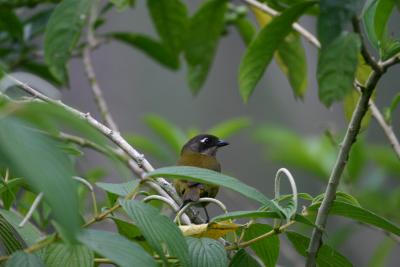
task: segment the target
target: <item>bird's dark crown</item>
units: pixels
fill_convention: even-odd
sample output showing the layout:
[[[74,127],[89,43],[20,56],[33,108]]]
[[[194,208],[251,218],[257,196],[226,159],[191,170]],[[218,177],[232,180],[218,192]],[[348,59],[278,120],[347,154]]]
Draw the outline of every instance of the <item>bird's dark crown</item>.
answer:
[[[216,152],[218,148],[224,146],[228,145],[228,143],[224,141],[213,135],[207,134],[201,134],[192,138],[184,145],[182,149],[182,153],[185,151],[190,151],[198,153],[206,154],[211,155],[215,155]]]

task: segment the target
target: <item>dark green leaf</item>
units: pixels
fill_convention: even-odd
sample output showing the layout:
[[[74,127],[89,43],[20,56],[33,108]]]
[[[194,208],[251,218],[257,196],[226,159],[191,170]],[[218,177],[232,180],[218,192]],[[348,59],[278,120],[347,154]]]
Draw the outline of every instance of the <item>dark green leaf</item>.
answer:
[[[23,28],[21,23],[17,16],[11,8],[0,7],[0,31],[3,31],[8,32],[11,37],[18,40],[18,41],[22,41],[23,39]]]
[[[173,179],[183,179],[192,181],[217,185],[224,186],[245,196],[256,201],[268,206],[274,211],[281,211],[277,204],[269,199],[256,189],[245,184],[235,178],[225,175],[224,174],[206,169],[193,167],[181,166],[173,166],[171,167],[167,167],[156,169],[155,171],[148,173],[148,176],[153,177],[165,177]]]
[[[45,267],[45,266],[43,262],[38,255],[34,254],[29,254],[22,251],[18,251],[13,254],[12,254],[11,258],[7,261],[5,267]]]
[[[270,237],[262,239],[251,244],[250,246],[257,256],[262,260],[266,267],[274,267],[276,264],[279,257],[279,253],[280,245],[279,236],[275,235],[270,236]],[[248,241],[252,239],[262,235],[273,230],[272,226],[265,224],[251,224],[249,228],[245,230],[244,241]]]
[[[224,26],[224,16],[227,9],[227,0],[207,0],[193,16],[190,20],[187,39],[185,46],[185,56],[188,66],[188,79],[189,85],[194,94],[198,93],[205,81],[215,54],[220,36]]]
[[[187,9],[185,5],[179,0],[147,0],[148,6],[152,20],[163,42],[173,53],[177,57],[179,53],[183,48],[187,30],[188,24],[188,18]]]
[[[243,266],[250,267],[260,267],[260,264],[250,255],[244,249],[240,249],[235,255],[232,259],[229,265],[229,267],[245,267]]]
[[[56,79],[52,73],[50,72],[49,67],[43,64],[32,61],[24,61],[22,66],[21,67],[29,72],[34,74],[44,79],[57,85],[61,85],[60,81]]]
[[[321,50],[318,62],[317,76],[319,88],[319,98],[328,108],[333,102],[342,100],[352,89],[353,83],[357,68],[358,56],[360,49],[360,41],[358,35],[354,33],[350,33],[342,35],[336,39],[328,46]]]
[[[5,255],[9,255],[15,252],[16,251],[21,250],[27,247],[26,243],[13,226],[7,220],[4,216],[0,215],[0,252],[2,256]]]
[[[25,21],[24,22],[24,29],[26,37],[24,38],[29,39],[30,39],[44,32],[46,25],[49,19],[52,12],[53,12],[54,8],[49,8],[51,9],[46,9],[38,12],[36,13]]]
[[[66,69],[66,65],[74,48],[78,41],[88,13],[92,0],[63,0],[55,9],[51,15],[46,27],[44,44],[45,48],[45,61],[49,65],[51,73],[61,82],[66,83],[68,80],[68,75]]]
[[[143,238],[139,228],[135,225],[131,223],[121,219],[114,217],[110,218],[114,221],[117,227],[119,233],[123,236],[129,239],[129,240],[138,241],[137,238],[138,240],[141,236]]]
[[[359,222],[375,226],[379,228],[392,233],[396,235],[400,236],[400,227],[396,225],[384,218],[376,214],[361,207],[357,206],[347,203],[339,201],[334,201],[334,202],[330,210],[330,214],[337,215],[349,218]],[[309,207],[308,210],[311,212],[316,212],[320,205],[320,202]]]
[[[248,118],[242,117],[232,119],[228,120],[216,125],[212,128],[207,131],[209,133],[219,137],[219,138],[224,139],[225,139],[240,131],[241,130],[250,126],[251,122]]]
[[[14,213],[16,212],[0,209],[0,213],[13,227],[19,234],[29,247],[30,246],[37,242],[41,237],[41,233],[40,232],[32,223],[28,222],[23,226],[25,227],[20,227],[18,226],[23,219],[23,217],[18,214]]]
[[[73,238],[78,231],[80,223],[78,215],[78,199],[76,189],[76,185],[71,178],[74,173],[71,162],[68,157],[59,150],[57,143],[45,136],[16,120],[9,118],[4,118],[0,120],[0,157],[11,167],[14,173],[18,173],[38,192],[44,192],[44,198],[51,208],[56,220],[65,230],[69,238]]]
[[[117,32],[107,35],[116,40],[138,49],[144,52],[145,54],[159,63],[173,70],[175,70],[179,68],[178,58],[173,55],[164,45],[155,40],[154,40],[147,36],[142,34],[138,34],[126,32]]]
[[[95,230],[84,230],[80,236],[79,240],[88,247],[97,253],[103,256],[108,258],[120,266],[124,267],[139,266],[152,266],[156,267],[157,265],[152,257],[141,247],[135,243],[128,240],[122,236],[118,234],[110,232]]]
[[[234,21],[234,25],[239,33],[243,41],[246,45],[249,45],[254,38],[254,37],[256,34],[256,30],[253,24],[246,18],[240,18]]]
[[[375,48],[379,48],[378,39],[375,32],[375,18],[376,10],[378,2],[377,0],[367,0],[364,6],[363,11],[363,16],[362,14],[363,19],[363,23],[365,30],[367,36],[370,42]]]
[[[223,245],[218,241],[213,239],[207,238],[197,238],[187,237],[187,242],[191,259],[191,265],[189,266],[196,267],[203,267],[207,266],[220,267],[226,267],[228,263],[227,253],[226,252]]]
[[[161,257],[163,261],[167,264],[167,260],[164,251],[164,246],[168,249],[170,257],[171,256],[177,257],[180,262],[181,266],[190,266],[188,247],[180,229],[169,219],[165,216],[160,214],[158,210],[151,206],[134,200],[126,201],[128,200],[121,200],[121,205],[128,215],[138,227],[147,241]]]
[[[295,97],[303,98],[307,88],[307,65],[305,52],[301,40],[299,33],[290,33],[280,45],[275,55],[278,65],[288,78],[291,86],[293,90]]]
[[[323,49],[333,43],[335,39],[339,37],[344,31],[346,27],[356,13],[356,11],[360,2],[359,0],[320,0],[320,14],[318,18],[317,29],[319,39],[321,43]]]
[[[50,245],[45,248],[43,256],[46,267],[78,267],[76,266],[83,267],[92,267],[94,258],[93,252],[86,247],[82,245],[78,244],[75,245],[71,245],[60,243]]]
[[[124,197],[133,191],[139,184],[139,180],[134,180],[124,183],[104,183],[100,182],[96,183],[96,185],[106,191],[114,194],[120,196]]]
[[[169,146],[176,155],[179,155],[181,150],[182,145],[186,142],[186,137],[184,133],[178,128],[174,125],[168,121],[159,116],[155,115],[148,115],[143,119],[148,127],[151,128],[154,133],[161,138],[163,142]]]
[[[290,8],[284,12],[261,30],[253,41],[249,46],[240,64],[239,71],[239,86],[241,95],[246,103],[252,93],[261,77],[264,73],[272,58],[275,52],[284,39],[292,30],[292,24],[309,8],[316,2],[304,2]]]
[[[349,267],[353,266],[350,261],[347,260],[344,256],[328,246],[323,244],[320,248],[317,257],[317,262],[318,266],[323,267]],[[288,238],[298,253],[304,256],[308,255],[307,254],[307,250],[310,239],[298,233],[290,231],[287,231],[286,234]]]

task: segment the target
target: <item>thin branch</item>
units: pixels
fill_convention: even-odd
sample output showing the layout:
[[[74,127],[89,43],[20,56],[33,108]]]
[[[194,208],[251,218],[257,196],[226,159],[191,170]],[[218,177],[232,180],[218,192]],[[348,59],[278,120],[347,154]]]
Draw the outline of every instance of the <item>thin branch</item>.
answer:
[[[318,48],[322,47],[321,46],[317,38],[311,33],[306,29],[299,24],[295,23],[292,25],[294,30],[295,30],[302,35],[305,39]],[[265,3],[261,3],[255,0],[242,0],[249,5],[257,8],[274,17],[279,15],[281,14],[277,11],[271,8],[267,5]]]
[[[240,248],[244,248],[249,246],[258,241],[262,240],[271,236],[279,234],[283,232],[288,228],[295,223],[295,221],[291,221],[283,225],[276,229],[274,229],[266,233],[247,241],[237,244],[225,247],[226,250],[236,250]]]
[[[43,197],[43,193],[41,191],[36,197],[31,206],[29,210],[23,219],[18,226],[18,227],[22,228],[29,220],[32,216],[34,212],[40,203]]]
[[[91,47],[95,47],[97,42],[95,36],[93,28],[97,17],[97,8],[98,1],[92,4],[92,6],[88,22],[87,37],[87,44],[83,50],[83,61],[85,69],[86,74],[90,83],[93,95],[96,103],[101,114],[101,116],[105,124],[114,131],[118,131],[118,128],[110,112],[106,102],[103,96],[103,94],[98,82],[97,81],[93,65],[90,57]]]
[[[318,211],[317,217],[315,222],[316,226],[313,231],[310,243],[308,249],[308,254],[306,264],[307,267],[312,267],[316,266],[316,257],[322,241],[321,240],[328,218],[329,212],[336,195],[336,191],[340,181],[342,174],[347,162],[352,145],[355,141],[360,129],[362,120],[368,110],[369,102],[371,96],[377,84],[383,73],[384,72],[379,72],[373,71],[367,82],[367,84],[360,98],[354,111],[341,146],[336,162],[332,170],[322,203]]]
[[[104,135],[125,152],[132,160],[129,161],[129,165],[132,171],[141,179],[145,178],[146,173],[155,170],[143,155],[133,148],[120,134],[121,133],[112,130],[92,117],[89,113],[84,113],[65,104],[61,101],[52,99],[39,92],[27,84],[20,81],[11,75],[5,76],[12,81],[23,90],[35,98],[53,104],[78,117],[84,120]],[[163,178],[156,178],[154,183],[149,183],[147,184],[159,194],[168,198],[172,198],[178,205],[181,205],[182,201],[172,185]],[[188,215],[193,219],[197,217],[195,212],[192,210]],[[185,223],[190,223],[190,219],[186,216],[183,217]]]
[[[87,187],[90,192],[92,200],[92,204],[93,208],[94,217],[97,217],[98,214],[98,210],[96,197],[93,186],[86,180],[83,178],[77,176],[73,176],[72,178],[77,181],[84,185],[86,187]]]
[[[167,204],[172,208],[174,212],[178,212],[179,211],[179,207],[175,202],[171,201],[171,199],[166,198],[159,195],[152,195],[145,197],[143,200],[144,203],[154,200],[158,200],[163,202]]]

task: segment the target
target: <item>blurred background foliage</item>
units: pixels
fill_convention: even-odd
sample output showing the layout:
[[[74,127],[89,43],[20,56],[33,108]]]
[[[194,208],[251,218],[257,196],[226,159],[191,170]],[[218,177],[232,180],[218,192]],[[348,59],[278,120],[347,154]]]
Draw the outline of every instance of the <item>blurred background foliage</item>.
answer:
[[[187,2],[188,10],[178,4],[170,8],[188,20],[188,14],[196,14],[186,27],[193,35],[192,43],[184,47],[180,31],[188,30],[176,28],[176,32],[165,32],[154,0],[146,6],[142,1],[102,1],[102,7],[94,24],[98,43],[92,48],[94,61],[100,84],[105,88],[105,96],[126,140],[146,156],[155,166],[169,166],[175,163],[183,143],[195,134],[207,132],[229,140],[233,147],[220,154],[224,172],[233,174],[272,196],[273,175],[278,167],[285,166],[293,172],[301,191],[317,196],[325,186],[338,152],[345,128],[358,97],[356,93],[347,90],[343,97],[343,102],[326,109],[320,102],[330,105],[330,99],[318,98],[315,64],[318,51],[302,39],[298,33],[291,32],[272,56],[274,61],[247,105],[243,105],[237,89],[237,67],[243,52],[255,37],[261,27],[271,22],[272,17],[253,9],[249,10],[239,0],[225,5],[212,1],[206,2],[215,5],[217,14],[207,14],[213,26],[196,24],[201,17],[198,12],[207,8],[199,1]],[[0,191],[3,207],[1,214],[9,220],[20,221],[9,210],[16,209],[25,215],[38,193],[52,186],[54,175],[72,173],[93,183],[101,181],[120,182],[131,178],[122,160],[111,151],[111,143],[84,122],[54,106],[35,103],[21,106],[5,100],[1,102],[2,114],[12,113],[16,118],[2,121],[0,127],[1,155],[14,155],[12,162],[2,162]],[[0,1],[0,65],[2,69],[47,94],[99,117],[89,91],[80,59],[87,41],[80,36],[85,18],[75,16],[73,21],[63,22],[61,28],[45,29],[53,13],[71,9],[71,3],[63,0],[63,9],[55,10],[59,1],[24,0]],[[400,164],[375,122],[370,118],[364,121],[363,130],[351,152],[340,191],[354,196],[363,207],[400,224]],[[334,229],[326,236],[328,245],[341,250],[357,266],[382,266],[391,254],[391,262],[398,262],[398,255],[391,250],[399,249],[392,240],[369,230],[360,230],[357,224],[339,220],[329,226]],[[33,215],[33,223],[42,231],[52,230],[52,215],[66,223],[62,226],[71,233],[75,231],[82,218],[75,218],[72,210],[64,209],[65,198],[84,213],[89,205],[82,200],[88,198],[89,190],[79,185],[78,194],[70,193],[76,184],[72,182],[64,185],[53,185],[64,189],[65,197],[51,192],[45,194],[47,199]],[[385,118],[398,133],[399,121],[398,66],[394,66],[380,86],[375,100],[385,110]],[[391,31],[376,29],[380,36],[369,35],[376,55],[384,60],[399,51],[398,28],[390,29],[399,24],[398,10],[392,6],[394,16],[383,18]],[[59,136],[59,129],[67,129],[104,148],[107,160]],[[254,206],[242,198],[223,190],[220,198],[232,209],[244,210]],[[268,4],[279,12],[304,1],[269,0]],[[316,4],[300,22],[313,30],[315,18],[321,12]],[[26,95],[4,79],[0,83],[0,89],[15,98]],[[360,58],[355,77],[363,84],[371,71]],[[121,232],[136,233],[119,218],[113,218]],[[38,234],[33,225],[29,224],[28,234],[22,234],[35,240]],[[288,248],[282,263],[297,261]],[[357,246],[364,246],[370,257],[357,253]],[[29,167],[22,167],[16,158],[24,158]],[[57,45],[45,47],[53,38],[59,38]],[[107,201],[115,202],[117,195],[108,193]],[[9,172],[4,165],[18,169],[21,173]],[[90,8],[86,1],[80,1],[82,10]],[[371,21],[366,20],[365,31],[371,31]],[[27,127],[32,126],[47,133],[43,135]],[[288,239],[304,240],[294,233]],[[61,38],[58,31],[69,28]],[[68,57],[56,56],[60,51],[66,53]],[[56,159],[63,165],[49,164]],[[62,210],[57,214],[51,215],[51,210]],[[370,5],[367,11],[371,12],[376,6]],[[379,38],[387,40],[383,47]],[[300,227],[299,231],[304,233],[308,231]],[[43,160],[36,159],[38,152]],[[57,88],[69,88],[60,92]],[[20,177],[32,177],[26,181]],[[31,182],[41,180],[43,184]],[[184,56],[186,65],[181,62]]]

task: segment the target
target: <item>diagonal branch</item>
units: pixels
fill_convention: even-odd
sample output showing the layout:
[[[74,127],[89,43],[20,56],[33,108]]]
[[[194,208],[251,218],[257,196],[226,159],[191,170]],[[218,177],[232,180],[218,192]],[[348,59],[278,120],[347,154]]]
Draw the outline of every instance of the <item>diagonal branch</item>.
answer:
[[[41,93],[30,86],[20,81],[11,75],[7,75],[7,78],[14,82],[19,87],[32,96],[40,100],[53,104],[78,117],[81,118],[105,136],[115,144],[126,154],[130,157],[129,166],[132,171],[141,179],[145,178],[146,173],[154,170],[151,164],[136,150],[116,131],[112,130],[92,117],[89,113],[84,113],[65,104],[61,101],[52,99]],[[171,199],[181,206],[182,201],[171,184],[163,178],[158,178],[151,182],[146,183],[160,195]],[[197,217],[195,211],[191,210],[189,214],[193,221]],[[185,223],[190,223],[190,219],[186,216],[183,217]]]

